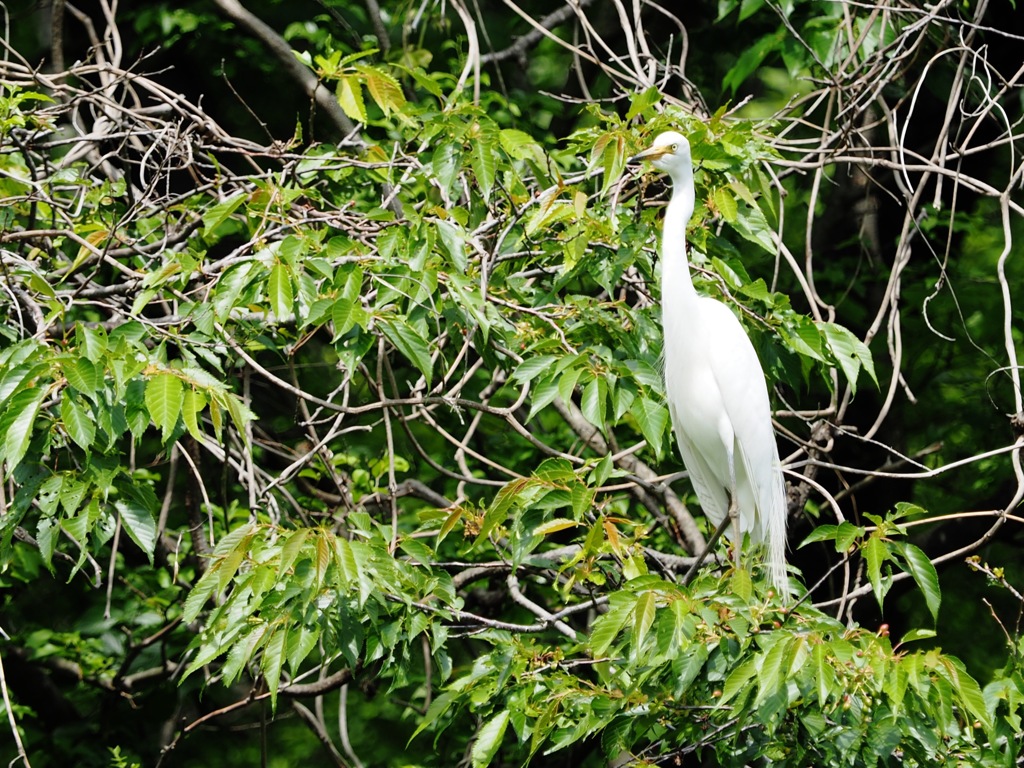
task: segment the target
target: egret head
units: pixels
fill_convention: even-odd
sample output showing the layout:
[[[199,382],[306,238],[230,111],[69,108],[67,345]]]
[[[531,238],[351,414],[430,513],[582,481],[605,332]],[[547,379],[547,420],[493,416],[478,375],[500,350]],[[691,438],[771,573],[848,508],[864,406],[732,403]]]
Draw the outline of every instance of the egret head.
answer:
[[[682,134],[672,131],[659,134],[654,140],[650,147],[634,156],[631,160],[650,160],[655,168],[667,172],[671,175],[692,166],[690,147],[688,141]]]

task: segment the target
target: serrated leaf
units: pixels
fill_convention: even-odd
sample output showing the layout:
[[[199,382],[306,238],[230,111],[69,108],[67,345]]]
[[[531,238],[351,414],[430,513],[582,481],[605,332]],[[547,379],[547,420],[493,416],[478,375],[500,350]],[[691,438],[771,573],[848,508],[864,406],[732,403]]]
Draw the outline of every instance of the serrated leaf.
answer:
[[[776,250],[773,231],[760,207],[745,206],[742,213],[737,212],[735,220],[729,223],[743,238],[759,246],[769,253],[774,254]]]
[[[245,199],[246,192],[240,192],[227,199],[214,205],[202,214],[202,220],[204,225],[203,236],[207,236],[231,216],[239,207]]]
[[[365,322],[365,311],[357,299],[352,299],[342,295],[334,303],[331,308],[331,319],[334,329],[333,341],[335,341],[349,332],[352,328]]]
[[[407,103],[399,83],[393,76],[374,67],[360,65],[355,68],[363,75],[368,90],[375,103],[379,106],[386,116],[390,116],[391,112],[399,110]]]
[[[559,384],[557,379],[549,377],[545,377],[532,388],[530,395],[530,409],[526,421],[528,422],[539,412],[552,403],[559,394]]]
[[[533,532],[534,536],[544,536],[567,529],[576,527],[580,524],[577,521],[564,518],[555,518],[535,528]]]
[[[471,143],[470,156],[470,164],[478,183],[485,202],[489,201],[490,194],[494,184],[496,176],[498,144],[497,130],[495,125],[486,119],[479,119],[479,130]]]
[[[266,683],[271,695],[272,710],[276,712],[276,702],[282,668],[285,660],[285,643],[288,633],[282,626],[272,630],[272,634],[264,649],[261,666]]]
[[[147,381],[144,396],[146,407],[152,420],[161,430],[163,439],[167,440],[173,431],[181,412],[183,396],[183,385],[181,379],[171,373],[160,373],[153,376]]]
[[[815,646],[812,652],[812,657],[815,667],[815,677],[818,689],[818,707],[823,710],[833,697],[836,686],[836,678],[835,671],[828,654],[828,648],[823,643]]]
[[[92,397],[103,381],[98,367],[86,357],[79,357],[73,360],[64,360],[63,373],[69,384],[84,395]]]
[[[441,526],[438,533],[435,546],[439,546],[442,541],[444,540],[464,514],[464,508],[461,506],[457,506],[450,512]]]
[[[247,440],[245,426],[255,418],[255,414],[247,407],[243,403],[240,398],[228,393],[219,397],[223,403],[232,421],[242,437]]]
[[[716,206],[723,219],[727,222],[731,224],[736,222],[738,215],[738,207],[736,201],[728,187],[720,187],[714,191],[713,198]]]
[[[145,553],[152,565],[157,535],[156,521],[151,510],[146,508],[136,500],[127,497],[115,501],[114,505],[118,512],[124,529],[132,540]]]
[[[404,357],[410,361],[424,376],[429,387],[432,382],[432,362],[427,341],[411,326],[403,318],[380,319],[380,326],[384,335]]]
[[[888,590],[887,585],[883,583],[881,565],[889,556],[886,546],[876,534],[868,539],[863,548],[863,553],[867,566],[867,574],[877,601],[881,608],[883,604],[884,597]]]
[[[441,242],[456,268],[460,272],[465,272],[468,265],[466,250],[466,234],[456,223],[443,220],[436,220],[436,228]]]
[[[644,113],[652,106],[658,103],[662,97],[659,89],[655,86],[651,86],[645,90],[632,96],[630,107],[626,115],[626,121],[630,121],[635,117]]]
[[[431,164],[434,176],[439,183],[446,198],[451,196],[452,190],[462,166],[462,160],[461,153],[454,143],[446,142],[435,151]]]
[[[39,519],[36,530],[36,540],[40,556],[45,566],[52,571],[52,558],[58,534],[60,530],[59,526],[54,518],[44,516]]]
[[[596,658],[602,656],[606,653],[629,619],[638,598],[632,593],[621,592],[611,594],[611,610],[606,614],[595,621],[588,642],[592,655]]]
[[[751,658],[746,662],[740,665],[733,670],[726,679],[722,689],[722,695],[717,702],[718,706],[723,706],[744,691],[749,692],[748,683],[757,671],[755,658]]]
[[[534,379],[538,375],[551,369],[558,358],[551,355],[542,355],[537,357],[532,357],[525,360],[518,366],[512,375],[512,379],[521,383],[529,382]]]
[[[558,394],[564,402],[568,402],[572,401],[576,386],[583,372],[581,368],[574,367],[564,371],[558,379]]]
[[[642,434],[657,456],[663,456],[663,442],[669,419],[668,411],[664,406],[645,396],[641,396],[634,401],[629,410]]]
[[[904,634],[900,639],[900,643],[901,645],[906,643],[934,639],[937,635],[936,631],[930,629],[920,628],[918,629],[913,629]]]
[[[190,434],[198,440],[205,436],[199,425],[198,416],[206,406],[207,402],[205,395],[201,392],[190,387],[183,391],[182,404],[182,415],[184,423]]]
[[[861,527],[844,520],[838,525],[835,538],[836,544],[836,551],[840,553],[846,553],[854,542],[865,534],[865,529]]]
[[[581,520],[586,513],[590,511],[593,505],[595,494],[593,489],[582,483],[577,483],[573,485],[571,492],[571,506],[573,513],[574,519]]]
[[[293,313],[293,286],[287,265],[279,263],[272,266],[267,286],[269,297],[270,307],[279,321]]]
[[[354,75],[348,75],[340,78],[337,86],[336,93],[339,104],[346,115],[357,122],[366,123],[368,119],[362,93],[360,79]]]
[[[217,583],[218,591],[223,592],[231,582],[242,563],[247,553],[250,541],[247,537],[236,547],[227,552],[225,556],[216,563]]]
[[[602,376],[593,379],[584,387],[581,400],[581,411],[584,417],[592,424],[602,430],[605,428],[605,424],[607,397],[607,384]]]
[[[839,364],[851,386],[851,390],[856,393],[857,378],[861,369],[865,371],[874,383],[878,385],[871,354],[867,346],[849,330],[842,326],[832,323],[822,323],[821,327],[824,333],[827,344]]]
[[[634,611],[633,634],[633,648],[639,648],[643,643],[654,621],[656,614],[656,597],[654,592],[649,590],[641,594],[638,598]]]
[[[211,570],[204,574],[191,590],[182,607],[182,620],[188,623],[195,621],[206,602],[213,593],[217,584],[215,572]]]
[[[905,560],[907,570],[918,585],[924,595],[926,603],[934,621],[937,622],[941,599],[941,594],[937,572],[933,564],[927,556],[918,546],[905,542],[899,542],[898,548]]]
[[[359,582],[360,571],[358,562],[351,544],[347,540],[340,538],[335,538],[335,545],[342,573],[347,583],[352,584]]]
[[[602,195],[606,194],[614,184],[618,182],[625,167],[626,156],[624,136],[616,133],[606,133],[595,142],[593,157],[598,160],[598,164],[603,170]]]
[[[776,633],[777,639],[765,655],[760,669],[757,676],[758,684],[758,693],[753,707],[759,707],[771,696],[777,692],[781,685],[785,685],[785,673],[789,666],[788,661],[790,657],[793,644],[790,637]]]
[[[510,718],[510,711],[505,709],[491,718],[479,731],[471,751],[472,768],[484,768],[489,765],[499,748]]]
[[[61,395],[60,413],[62,421],[69,436],[82,449],[88,451],[94,443],[96,431],[95,425],[86,409],[71,396],[68,390],[64,390]]]
[[[13,473],[25,456],[33,434],[34,424],[47,391],[46,387],[39,386],[20,392],[10,399],[0,425],[4,431],[3,454],[2,459],[6,460],[8,472]]]
[[[543,148],[532,136],[520,130],[514,129],[502,129],[499,133],[499,140],[502,148],[511,158],[519,160],[531,160],[538,164],[543,164],[544,160]]]
[[[281,549],[278,567],[278,574],[283,577],[288,574],[303,548],[310,531],[304,528],[293,531],[288,537]]]
[[[798,549],[808,544],[820,541],[836,540],[837,526],[832,524],[825,524],[818,526],[812,530],[798,546]]]

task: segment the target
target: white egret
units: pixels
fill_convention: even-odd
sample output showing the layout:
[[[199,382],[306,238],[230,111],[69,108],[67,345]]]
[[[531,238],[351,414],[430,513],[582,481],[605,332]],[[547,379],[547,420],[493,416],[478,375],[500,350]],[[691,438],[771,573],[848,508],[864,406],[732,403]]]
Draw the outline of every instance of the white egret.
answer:
[[[765,544],[770,580],[783,595],[788,594],[785,557],[787,504],[764,374],[754,349],[739,320],[726,305],[712,298],[698,295],[691,280],[686,251],[686,227],[694,211],[695,196],[691,150],[686,137],[673,131],[657,135],[651,147],[631,159],[649,159],[654,167],[667,173],[672,181],[672,195],[664,219],[661,248],[662,321],[664,336],[665,386],[670,413],[680,452],[703,511],[716,527],[724,527],[726,519],[732,519],[731,537],[738,554],[744,532],[753,544]]]

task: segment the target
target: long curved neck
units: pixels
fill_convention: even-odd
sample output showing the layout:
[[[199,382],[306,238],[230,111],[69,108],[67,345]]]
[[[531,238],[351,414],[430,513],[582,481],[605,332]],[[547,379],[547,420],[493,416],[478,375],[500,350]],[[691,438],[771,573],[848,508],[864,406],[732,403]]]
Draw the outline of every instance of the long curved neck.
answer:
[[[672,177],[673,191],[664,220],[662,238],[662,280],[663,312],[691,306],[696,297],[690,274],[686,251],[686,229],[694,210],[695,198],[692,168],[685,168]]]

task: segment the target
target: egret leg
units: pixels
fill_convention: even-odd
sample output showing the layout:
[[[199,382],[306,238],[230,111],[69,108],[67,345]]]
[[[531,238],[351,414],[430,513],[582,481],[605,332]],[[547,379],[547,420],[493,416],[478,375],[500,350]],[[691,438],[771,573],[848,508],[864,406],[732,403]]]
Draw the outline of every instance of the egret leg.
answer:
[[[734,439],[733,437],[728,443],[729,447],[727,454],[730,483],[730,501],[727,518],[732,521],[733,533],[734,557],[735,566],[738,571],[741,565],[740,554],[742,543],[742,536],[736,491],[737,485],[736,481]]]
[[[738,507],[735,496],[731,496],[728,514],[728,519],[731,520],[733,530],[734,558],[736,569],[739,570],[741,563],[741,557],[740,552],[742,541],[742,537]]]
[[[684,575],[682,582],[684,586],[689,584],[699,568],[724,532],[730,523],[730,518],[727,514],[719,524],[711,537],[707,542],[703,550],[696,559]]]

